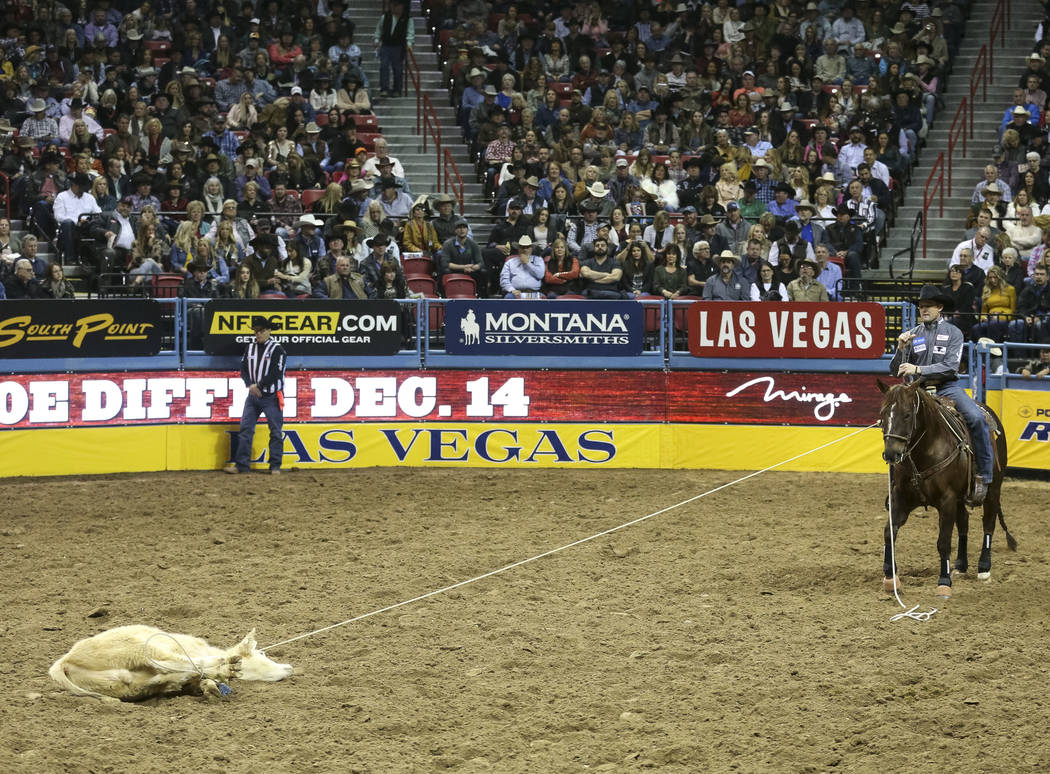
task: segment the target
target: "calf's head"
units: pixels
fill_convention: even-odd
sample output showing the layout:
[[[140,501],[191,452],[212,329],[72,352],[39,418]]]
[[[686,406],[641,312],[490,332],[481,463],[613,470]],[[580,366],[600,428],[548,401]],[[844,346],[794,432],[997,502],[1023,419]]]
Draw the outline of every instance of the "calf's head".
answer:
[[[279,663],[272,660],[257,646],[256,633],[254,628],[242,641],[228,651],[228,656],[240,658],[240,679],[251,681],[259,681],[276,682],[291,676],[293,669],[291,665]]]

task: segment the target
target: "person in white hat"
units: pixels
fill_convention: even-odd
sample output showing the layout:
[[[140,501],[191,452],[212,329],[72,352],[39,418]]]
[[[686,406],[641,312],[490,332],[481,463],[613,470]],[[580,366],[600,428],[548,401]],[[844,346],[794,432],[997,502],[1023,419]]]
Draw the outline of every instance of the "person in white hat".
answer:
[[[298,233],[293,241],[298,248],[300,256],[309,259],[312,265],[316,265],[327,255],[327,249],[320,230],[324,227],[324,222],[312,214],[308,213],[302,216],[297,223]]]
[[[59,127],[56,121],[46,115],[47,105],[44,99],[35,98],[28,100],[27,107],[31,115],[24,120],[19,130],[19,137],[31,137],[39,143],[53,139],[57,141],[59,137]]]
[[[1009,186],[1002,180],[998,176],[998,168],[993,164],[987,164],[984,168],[984,177],[975,187],[971,199],[971,204],[976,205],[982,204],[985,200],[985,189],[990,185],[995,185],[1002,197],[1002,201],[1007,202],[1012,201],[1012,194]]]
[[[533,254],[533,244],[531,238],[527,235],[522,235],[517,242],[515,254],[506,261],[501,271],[499,280],[501,289],[507,299],[516,299],[539,292],[545,273],[545,265],[541,257]]]
[[[1022,125],[1027,122],[1035,125],[1039,124],[1041,108],[1033,103],[1028,103],[1025,89],[1018,87],[1013,90],[1013,102],[1006,109],[1001,120],[999,131],[1000,141],[1003,133],[1012,123]]]

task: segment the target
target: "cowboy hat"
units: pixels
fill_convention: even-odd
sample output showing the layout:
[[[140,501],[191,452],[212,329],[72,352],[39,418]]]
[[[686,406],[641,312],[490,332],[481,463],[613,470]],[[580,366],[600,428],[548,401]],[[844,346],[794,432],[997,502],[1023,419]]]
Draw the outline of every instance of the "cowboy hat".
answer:
[[[43,99],[36,98],[29,100],[27,107],[29,111],[34,113],[46,110],[46,103]]]
[[[262,315],[253,315],[251,319],[251,327],[253,331],[264,330],[280,330],[281,326],[279,320],[268,318]]]
[[[951,311],[955,307],[954,299],[941,288],[931,284],[927,284],[922,287],[918,298],[913,300],[913,304],[921,307],[924,302],[942,306],[945,311]]]
[[[533,245],[533,241],[531,239],[528,235],[522,235],[519,239],[517,243],[518,247],[530,247]]]
[[[726,249],[728,250],[724,250],[719,254],[718,259],[720,263],[727,260],[731,261],[735,264],[740,263],[740,257],[735,254],[730,250]]]
[[[369,183],[361,179],[357,179],[351,184],[350,193],[351,194],[366,192],[370,191],[372,187]]]
[[[296,225],[306,225],[316,227],[320,227],[324,225],[323,221],[308,213],[301,216]]]
[[[351,230],[359,234],[364,230],[353,220],[346,220],[334,227],[333,232],[336,233],[344,233],[349,230]]]
[[[535,175],[527,177],[523,182],[523,185],[527,185],[535,188],[539,188],[539,182]]]
[[[443,204],[454,204],[455,202],[454,198],[450,194],[444,193],[437,195],[434,199],[435,204],[439,206]]]
[[[797,203],[795,207],[796,211],[803,209],[806,209],[813,213],[817,212],[816,211],[816,206],[811,202],[807,199],[804,199]]]
[[[717,225],[715,218],[709,213],[702,215],[699,221],[699,225],[704,226],[713,226]]]
[[[800,267],[803,265],[808,265],[812,267],[815,274],[819,274],[821,271],[820,267],[816,260],[812,258],[806,257],[799,261],[798,265]]]
[[[824,181],[833,183],[837,183],[834,173],[830,172],[825,172],[817,179],[820,181]]]
[[[608,190],[601,181],[598,181],[586,188],[589,194],[595,198],[601,199],[606,197],[608,193]]]

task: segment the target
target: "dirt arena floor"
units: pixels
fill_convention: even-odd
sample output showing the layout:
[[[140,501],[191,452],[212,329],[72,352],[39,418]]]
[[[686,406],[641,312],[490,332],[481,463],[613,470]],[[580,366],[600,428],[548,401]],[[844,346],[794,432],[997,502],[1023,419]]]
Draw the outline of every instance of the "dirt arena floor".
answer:
[[[1011,479],[1004,498],[1007,521],[1021,548],[1012,555],[997,531],[992,581],[975,580],[976,556],[947,604],[936,597],[935,518],[916,513],[903,532],[898,546],[907,602],[942,608],[928,623],[888,620],[900,608],[881,589],[884,477],[768,473],[636,526],[439,596],[284,646],[270,654],[295,666],[296,676],[277,684],[233,682],[234,695],[219,704],[188,696],[115,706],[62,693],[47,677],[48,666],[77,640],[113,626],[144,622],[230,646],[254,626],[265,645],[404,600],[604,530],[737,478],[739,474],[696,471],[502,471],[373,469],[349,472],[293,472],[282,477],[169,474],[7,481],[0,530],[0,598],[6,600],[0,639],[4,697],[0,704],[0,772],[58,773],[525,772],[532,774],[571,772],[1045,772],[1050,770],[1050,696],[1047,691],[1050,482]],[[979,546],[979,521],[970,540]]]

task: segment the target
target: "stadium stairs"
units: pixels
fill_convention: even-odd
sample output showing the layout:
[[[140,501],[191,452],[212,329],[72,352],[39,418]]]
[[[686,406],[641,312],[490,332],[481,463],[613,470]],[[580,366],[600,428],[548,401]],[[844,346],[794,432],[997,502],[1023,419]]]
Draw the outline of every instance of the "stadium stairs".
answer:
[[[1013,90],[1026,66],[1025,57],[1032,51],[1034,31],[1042,16],[1039,0],[1007,0],[1011,5],[1010,24],[1006,31],[1004,46],[997,39],[993,56],[993,79],[987,84],[987,101],[979,87],[975,95],[973,137],[967,141],[967,153],[963,154],[961,141],[956,144],[951,159],[947,154],[952,122],[961,101],[970,96],[971,75],[982,48],[987,42],[996,1],[982,0],[974,5],[958,55],[952,62],[952,73],[943,96],[945,102],[928,134],[919,164],[912,171],[912,180],[903,205],[898,209],[895,228],[891,231],[878,271],[870,273],[872,277],[889,278],[890,256],[908,248],[916,216],[924,207],[924,187],[940,153],[945,152],[945,163],[952,167],[952,195],[945,190],[943,218],[939,210],[939,196],[935,195],[926,220],[926,248],[924,256],[921,238],[917,247],[913,278],[940,282],[945,279],[948,260],[962,238],[973,189],[983,177],[983,169],[992,159],[993,149],[998,141],[998,130],[1004,110],[1012,103]],[[898,278],[908,269],[905,254],[895,260],[893,271]]]
[[[437,193],[445,188],[438,179],[438,155],[432,142],[428,141],[427,152],[423,152],[423,136],[417,133],[417,99],[414,85],[406,69],[404,96],[379,98],[379,64],[372,45],[373,34],[383,10],[379,3],[351,0],[350,8],[356,24],[354,40],[363,50],[363,67],[371,84],[369,90],[382,134],[389,144],[391,154],[402,162],[411,191],[416,195]],[[419,68],[421,92],[429,96],[442,130],[442,148],[448,147],[464,183],[465,215],[472,225],[476,240],[482,245],[487,241],[491,218],[486,211],[482,195],[482,185],[476,182],[468,148],[463,142],[453,107],[449,106],[448,92],[427,26],[425,13],[417,0],[411,3],[416,32],[413,53]]]

